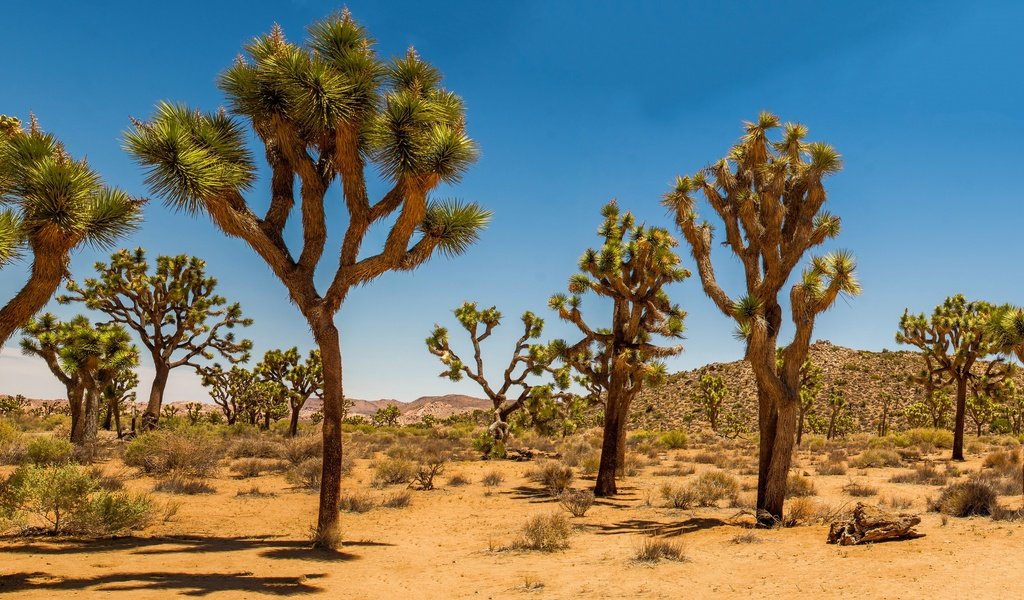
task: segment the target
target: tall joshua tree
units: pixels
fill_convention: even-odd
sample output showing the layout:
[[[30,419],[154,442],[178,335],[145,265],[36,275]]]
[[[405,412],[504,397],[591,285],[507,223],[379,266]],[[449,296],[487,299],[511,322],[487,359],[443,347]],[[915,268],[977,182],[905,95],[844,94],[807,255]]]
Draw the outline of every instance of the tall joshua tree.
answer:
[[[922,375],[937,388],[948,386],[955,389],[955,415],[952,460],[964,460],[963,447],[968,387],[972,380],[984,376],[987,385],[995,385],[1010,374],[1009,366],[998,358],[986,364],[982,375],[974,371],[979,360],[1000,350],[989,325],[994,306],[982,301],[968,301],[961,293],[947,298],[941,305],[936,306],[930,318],[923,313],[915,315],[906,310],[901,318],[896,336],[896,342],[916,346],[921,352],[927,369]]]
[[[636,224],[632,213],[621,214],[614,200],[602,209],[603,223],[598,232],[604,241],[600,249],[588,249],[579,261],[581,272],[571,277],[568,286],[569,296],[558,294],[550,299],[549,306],[558,313],[560,318],[575,325],[584,337],[564,349],[564,360],[583,375],[586,380],[600,388],[606,397],[603,441],[595,493],[599,496],[612,496],[617,493],[616,476],[624,461],[626,427],[631,403],[645,385],[657,385],[664,380],[665,367],[661,359],[682,353],[682,345],[660,346],[653,343],[655,336],[682,338],[685,312],[671,302],[663,287],[689,277],[674,249],[677,243],[666,230]],[[585,322],[580,307],[583,296],[588,291],[613,301],[610,327],[593,327]]]
[[[270,382],[277,386],[278,390],[286,399],[290,409],[289,435],[297,436],[299,416],[302,408],[313,394],[323,395],[323,370],[319,350],[311,350],[304,362],[296,347],[286,350],[269,350],[255,369],[255,373],[265,381]]]
[[[94,325],[84,316],[78,316],[66,322],[61,322],[53,314],[46,314],[36,319],[31,319],[23,328],[26,335],[22,340],[22,349],[27,354],[38,356],[45,361],[51,371],[66,387],[72,419],[71,442],[89,449],[95,445],[101,403],[109,388],[113,387],[138,365],[138,350],[132,343],[127,331],[122,326],[106,324]]]
[[[134,251],[120,250],[114,253],[109,264],[98,262],[94,265],[100,276],[86,279],[81,285],[72,280],[68,284],[69,293],[58,298],[61,303],[81,301],[90,309],[102,311],[115,323],[121,324],[135,331],[152,358],[155,373],[146,410],[142,416],[143,429],[155,427],[161,412],[163,397],[170,371],[183,366],[199,367],[199,360],[221,357],[232,363],[248,361],[252,342],[246,339],[236,340],[232,329],[237,326],[249,326],[253,321],[243,317],[239,303],[227,304],[224,298],[215,294],[216,280],[205,273],[205,260],[184,255],[158,257],[155,270],[151,273],[143,248]]]
[[[783,349],[780,363],[775,362],[783,320],[783,308],[779,298],[793,271],[808,251],[840,233],[840,219],[823,210],[827,197],[823,179],[841,169],[840,155],[827,143],[805,143],[806,128],[798,124],[785,124],[781,138],[773,142],[768,135],[781,125],[777,116],[764,112],[756,122],[746,123],[746,133],[728,155],[695,175],[680,178],[664,199],[690,247],[705,291],[722,313],[736,321],[738,334],[746,344],[745,358],[752,367],[757,387],[760,441],[757,504],[758,521],[764,526],[781,520],[800,397],[800,370],[807,356],[816,317],[830,307],[841,293],[856,294],[860,290],[854,275],[855,262],[849,253],[838,252],[815,258],[789,292],[791,318],[795,326],[794,339]],[[725,244],[741,263],[746,290],[742,297],[731,296],[720,286],[712,259],[712,225],[698,221],[695,196],[700,193],[724,224]]]
[[[468,364],[451,349],[448,329],[437,324],[426,341],[428,351],[439,359],[446,368],[439,375],[459,382],[464,376],[475,382],[493,404],[494,420],[489,429],[492,436],[500,442],[508,436],[508,418],[514,412],[527,406],[532,401],[571,401],[573,393],[566,391],[571,382],[568,366],[555,367],[553,363],[560,357],[563,348],[556,342],[546,344],[536,343],[543,331],[544,321],[528,310],[522,316],[523,332],[514,345],[512,354],[499,386],[492,386],[484,373],[484,363],[482,344],[500,324],[503,315],[494,306],[480,311],[475,302],[467,302],[453,311],[456,318],[468,334],[473,348],[473,357]],[[531,376],[538,377],[546,374],[552,375],[553,382],[543,384],[528,380]]]
[[[386,62],[377,56],[367,32],[346,12],[311,25],[305,45],[288,43],[279,27],[245,45],[245,55],[221,75],[220,86],[227,97],[230,113],[247,121],[263,147],[271,175],[269,201],[261,207],[246,197],[256,179],[256,165],[246,144],[247,133],[242,123],[222,110],[205,114],[182,105],[160,104],[150,122],[138,122],[126,135],[127,149],[146,170],[149,187],[176,209],[205,214],[228,236],[241,238],[262,258],[282,284],[308,324],[321,353],[324,375],[323,470],[316,538],[318,547],[337,544],[342,452],[341,423],[343,413],[342,362],[338,331],[333,318],[354,286],[366,284],[390,270],[413,270],[437,252],[460,255],[475,241],[490,215],[475,204],[430,200],[431,193],[442,183],[456,183],[476,158],[476,147],[465,131],[465,112],[461,99],[441,86],[441,73],[411,50],[404,56]],[[318,289],[315,274],[325,254],[328,220],[326,200],[336,179],[347,218],[339,217],[334,226],[339,244],[336,266],[325,289]],[[378,252],[364,252],[363,242],[373,225],[394,218]],[[371,203],[367,185],[367,170],[380,172],[390,190]],[[296,211],[302,231],[300,248],[293,249],[286,241],[285,224]]]
[[[66,274],[70,253],[82,245],[108,247],[135,229],[140,221],[143,201],[131,198],[124,191],[105,186],[97,173],[83,160],[73,160],[59,140],[39,128],[34,117],[28,130],[23,129],[18,119],[0,114],[0,269],[25,254],[32,254],[32,263],[28,280],[19,292],[0,308],[0,346],[51,299]]]

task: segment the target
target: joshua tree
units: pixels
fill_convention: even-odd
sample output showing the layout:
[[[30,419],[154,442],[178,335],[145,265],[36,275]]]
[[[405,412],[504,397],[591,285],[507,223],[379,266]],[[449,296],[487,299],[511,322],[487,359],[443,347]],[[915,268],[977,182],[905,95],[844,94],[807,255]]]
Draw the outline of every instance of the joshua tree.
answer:
[[[397,406],[391,405],[377,409],[372,419],[373,425],[380,427],[393,427],[397,426],[401,413]]]
[[[631,212],[621,213],[613,200],[602,209],[603,223],[599,231],[604,243],[600,249],[588,249],[579,261],[581,272],[571,277],[568,285],[569,297],[557,293],[548,303],[561,319],[575,325],[584,336],[581,340],[565,348],[562,358],[605,395],[605,409],[603,441],[595,492],[596,496],[614,496],[617,492],[615,476],[624,465],[626,427],[631,403],[644,386],[661,384],[666,368],[660,359],[682,353],[682,346],[659,347],[652,342],[654,336],[682,338],[685,312],[671,302],[663,287],[689,277],[674,249],[677,243],[665,229],[637,225]],[[613,301],[610,327],[595,328],[585,322],[580,309],[583,295],[589,291]]]
[[[922,377],[935,378],[937,388],[948,386],[955,388],[955,417],[952,456],[953,460],[963,460],[963,443],[969,381],[977,377],[984,377],[989,384],[995,385],[1010,374],[1010,366],[998,358],[987,363],[982,374],[974,373],[977,361],[999,350],[988,326],[993,307],[989,304],[981,301],[968,302],[961,293],[947,298],[928,318],[923,314],[911,315],[907,309],[901,317],[896,342],[916,346],[921,352],[927,368]]]
[[[33,256],[29,279],[18,293],[0,309],[0,346],[49,301],[66,275],[70,253],[84,244],[105,248],[135,229],[140,221],[143,201],[131,198],[124,191],[104,186],[100,177],[83,161],[73,160],[59,141],[52,135],[41,131],[33,117],[28,131],[24,131],[18,119],[0,114],[0,269],[28,252]]]
[[[249,340],[237,341],[230,330],[237,326],[249,326],[253,320],[243,318],[239,303],[227,305],[224,298],[215,294],[216,280],[205,273],[205,261],[184,255],[158,257],[155,270],[151,273],[143,248],[134,251],[120,250],[114,253],[109,264],[96,262],[98,277],[86,279],[81,286],[73,280],[68,283],[69,294],[57,298],[62,303],[81,301],[89,308],[108,314],[112,322],[124,325],[136,332],[152,359],[155,371],[147,407],[142,417],[143,429],[154,428],[161,412],[163,397],[170,371],[181,366],[200,367],[197,361],[218,356],[234,363],[247,361],[252,344]]]
[[[263,379],[278,386],[279,393],[284,395],[290,408],[291,414],[289,433],[293,437],[297,434],[300,411],[308,399],[314,394],[323,395],[323,373],[319,350],[312,350],[303,363],[297,347],[287,350],[269,350],[255,369],[255,373]]]
[[[728,392],[722,377],[704,373],[698,379],[698,391],[694,396],[701,412],[708,421],[712,431],[718,432],[718,425],[719,415]]]
[[[817,396],[822,386],[823,370],[807,358],[801,366],[799,380],[800,384],[797,428],[796,429],[796,444],[801,445],[807,415],[813,411]]]
[[[823,210],[827,197],[823,179],[841,169],[840,155],[827,143],[805,143],[806,127],[798,124],[785,124],[781,139],[773,142],[768,135],[781,125],[778,116],[762,112],[757,122],[746,124],[746,133],[724,158],[693,176],[678,178],[674,189],[667,194],[663,203],[671,210],[690,247],[706,294],[724,314],[737,322],[737,334],[746,344],[745,358],[754,372],[758,393],[758,420],[760,436],[757,512],[760,525],[778,523],[782,515],[800,400],[800,370],[807,357],[816,316],[830,308],[841,293],[856,294],[860,290],[854,275],[855,263],[850,253],[838,252],[815,258],[789,292],[790,313],[795,326],[794,338],[784,349],[780,366],[775,360],[783,321],[783,308],[779,298],[792,273],[808,251],[840,233],[840,219]],[[719,284],[712,258],[712,225],[698,221],[695,194],[701,193],[724,224],[724,244],[735,254],[743,268],[746,293],[738,298],[728,294]]]
[[[1015,307],[1010,305],[1003,305],[993,310],[989,323],[988,332],[992,339],[996,351],[1007,355],[1012,354],[1016,356],[1019,361],[1024,362],[1024,308]]]
[[[226,372],[219,364],[198,368],[203,385],[207,390],[216,405],[221,409],[228,425],[234,425],[239,416],[239,400],[248,394],[248,388],[254,384],[256,378],[251,371],[238,366],[233,366]]]
[[[138,374],[133,370],[123,370],[116,373],[114,378],[104,391],[104,398],[107,410],[103,424],[104,429],[109,431],[113,422],[119,439],[123,437],[123,430],[120,416],[128,404],[134,405],[136,397],[136,389],[139,383]]]
[[[882,411],[877,426],[877,434],[879,437],[883,437],[887,436],[890,424],[890,414],[895,398],[890,392],[883,392],[879,398],[882,407]]]
[[[182,105],[161,104],[150,123],[137,122],[126,137],[128,150],[147,170],[148,185],[172,206],[193,213],[205,212],[226,235],[243,239],[268,265],[308,323],[321,354],[324,374],[323,469],[316,542],[319,547],[336,545],[342,466],[341,420],[344,414],[340,342],[334,318],[350,291],[392,270],[410,271],[421,265],[437,250],[446,255],[462,254],[477,238],[490,215],[475,204],[429,200],[439,183],[455,183],[476,159],[476,147],[465,131],[465,113],[461,98],[441,87],[441,73],[411,50],[403,57],[386,62],[376,55],[371,37],[347,12],[311,25],[305,46],[287,42],[279,26],[245,46],[247,57],[240,58],[219,78],[232,114],[247,120],[263,147],[271,175],[269,203],[261,209],[245,198],[258,173],[246,143],[247,133],[241,122],[220,111],[205,114]],[[337,179],[347,217],[337,216],[335,236],[342,241],[336,254],[337,266],[326,289],[318,290],[315,275],[327,242],[326,196]],[[363,251],[363,241],[373,225],[394,218],[382,248],[376,253]],[[390,190],[374,203],[369,198],[366,170],[380,172]],[[285,224],[297,210],[303,238],[297,254],[286,242]]]
[[[830,388],[828,396],[829,417],[826,435],[827,439],[831,440],[847,432],[849,423],[848,414],[848,404],[842,386],[844,382],[838,382]]]
[[[198,402],[190,402],[185,405],[187,419],[188,417],[189,425],[195,425],[199,423],[203,415],[203,405]]]
[[[66,387],[72,419],[71,441],[89,450],[95,445],[101,400],[107,388],[124,379],[123,372],[133,370],[138,364],[138,349],[132,345],[128,332],[118,325],[101,324],[94,326],[85,316],[78,316],[67,322],[61,322],[51,313],[31,320],[22,328],[26,335],[21,342],[23,353],[38,356],[44,360],[51,371]]]
[[[20,394],[14,396],[6,395],[0,396],[0,415],[8,415],[21,412],[30,405],[26,397]]]
[[[553,367],[563,348],[557,343],[540,344],[531,342],[540,338],[545,322],[529,310],[522,314],[523,333],[516,342],[509,362],[504,371],[500,387],[495,388],[490,385],[484,372],[482,344],[500,324],[503,315],[493,306],[483,310],[478,309],[476,303],[467,302],[453,311],[456,318],[468,334],[473,348],[473,360],[469,365],[450,348],[448,329],[436,324],[426,343],[429,352],[438,357],[446,369],[439,375],[458,382],[464,375],[478,384],[493,405],[494,419],[488,430],[496,441],[503,441],[509,433],[508,417],[514,412],[530,405],[532,400],[546,406],[548,402],[571,404],[574,395],[566,391],[570,383],[570,373],[567,367]],[[553,383],[539,384],[528,381],[529,376],[541,376],[546,373],[553,376]]]

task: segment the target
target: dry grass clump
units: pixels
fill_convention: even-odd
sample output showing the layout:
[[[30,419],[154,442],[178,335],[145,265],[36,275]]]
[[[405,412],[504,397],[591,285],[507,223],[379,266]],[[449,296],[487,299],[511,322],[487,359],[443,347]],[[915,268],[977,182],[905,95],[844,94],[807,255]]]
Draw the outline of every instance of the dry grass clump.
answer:
[[[938,500],[932,504],[931,509],[938,512],[955,517],[982,516],[992,515],[997,509],[997,493],[992,487],[981,481],[968,481],[952,484],[943,490]]]
[[[294,486],[304,490],[314,492],[319,490],[321,481],[323,464],[321,458],[309,458],[288,470],[285,475],[287,481]],[[346,455],[342,462],[342,467],[341,471],[343,476],[349,474],[353,467],[351,459]]]
[[[897,452],[891,450],[874,448],[866,450],[851,462],[850,465],[857,468],[872,468],[895,467],[902,465],[902,460],[900,456]]]
[[[281,470],[281,463],[277,460],[254,458],[242,458],[233,462],[229,468],[230,472],[236,475],[240,478],[251,478],[258,477],[268,472],[277,472]]]
[[[666,560],[680,562],[687,560],[684,548],[681,542],[673,540],[668,540],[660,538],[645,537],[640,543],[635,552],[634,556],[634,560],[641,563],[656,563],[662,560]]]
[[[364,513],[373,509],[376,505],[374,498],[365,492],[354,492],[354,493],[342,495],[339,502],[339,510],[346,512],[357,513]]]
[[[560,448],[561,459],[563,463],[571,467],[580,467],[584,462],[598,457],[598,453],[589,442],[584,439],[575,438],[570,442],[564,443]]]
[[[707,507],[716,506],[719,500],[735,497],[739,491],[739,483],[736,477],[722,471],[707,471],[699,476],[691,485],[698,505]]]
[[[499,486],[500,484],[504,482],[504,475],[499,471],[493,470],[483,476],[481,483],[486,487],[491,488]]]
[[[375,488],[382,488],[390,485],[403,484],[409,483],[417,473],[417,465],[412,461],[402,458],[389,458],[391,457],[376,461],[370,466],[375,471],[370,485]]]
[[[298,436],[285,439],[280,446],[280,457],[290,463],[291,465],[296,466],[309,459],[322,457],[322,440],[319,436],[308,435],[304,436]]]
[[[939,471],[931,464],[924,464],[916,467],[912,470],[896,474],[889,479],[890,483],[905,483],[940,486],[946,484],[947,480],[947,476],[943,473]]]
[[[843,491],[847,494],[854,497],[865,497],[877,495],[878,492],[878,488],[867,484],[851,481],[842,487]]]
[[[472,483],[470,479],[460,473],[455,473],[450,476],[445,484],[450,487],[460,487],[468,485]]]
[[[896,510],[904,510],[913,506],[913,500],[909,498],[899,497],[894,495],[882,501],[882,504]]]
[[[566,516],[560,513],[551,513],[544,515],[537,515],[529,519],[522,529],[519,538],[512,544],[512,548],[520,550],[530,550],[550,552],[569,547],[569,539],[571,532],[571,526]]]
[[[567,465],[553,461],[548,461],[540,464],[536,469],[531,471],[527,474],[528,478],[544,487],[548,494],[553,497],[560,497],[568,488],[571,484],[574,478],[574,474],[572,468]]]
[[[835,462],[830,460],[819,464],[816,468],[817,475],[821,476],[844,475],[847,473],[847,468],[845,463],[841,461]]]
[[[233,440],[227,451],[227,455],[232,458],[277,458],[284,453],[283,448],[281,443],[269,437],[261,435],[246,435]]]
[[[689,509],[696,503],[696,496],[692,488],[688,485],[679,485],[665,484],[660,488],[660,493],[663,499],[667,500],[669,508],[684,509]]]
[[[817,495],[817,491],[811,478],[804,477],[798,474],[791,474],[788,479],[786,493],[786,498],[804,497]]]
[[[730,539],[730,542],[734,544],[753,544],[762,543],[764,539],[752,532],[747,532],[742,534],[738,534]]]
[[[686,464],[680,465],[678,464],[671,467],[663,469],[653,470],[652,475],[659,477],[681,477],[694,474],[696,470],[694,466],[690,464]]]
[[[701,451],[694,455],[691,460],[695,463],[700,464],[714,464],[720,457],[719,453],[707,451]]]
[[[216,493],[216,489],[211,485],[201,479],[194,478],[178,474],[159,480],[154,486],[154,491],[175,494],[190,495],[211,494]]]
[[[278,496],[275,492],[266,492],[254,484],[253,486],[247,489],[236,491],[236,497],[253,498],[270,498]]]
[[[411,493],[407,491],[402,491],[390,495],[382,501],[381,506],[385,508],[404,508],[410,505],[412,497]]]
[[[586,489],[577,490],[573,489],[566,489],[559,500],[562,507],[575,517],[583,517],[594,503],[595,497],[593,491]]]
[[[196,432],[153,431],[140,435],[126,445],[123,456],[124,463],[128,466],[139,468],[147,474],[162,475],[174,473],[195,478],[203,478],[211,476],[218,465],[222,452],[221,444],[211,436]]]

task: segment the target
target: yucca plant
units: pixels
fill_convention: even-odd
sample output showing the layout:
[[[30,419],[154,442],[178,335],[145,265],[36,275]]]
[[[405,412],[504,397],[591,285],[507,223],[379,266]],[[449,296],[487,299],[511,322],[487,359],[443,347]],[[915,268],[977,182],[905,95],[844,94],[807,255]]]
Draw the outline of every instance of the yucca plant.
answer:
[[[40,310],[52,297],[66,274],[70,253],[83,245],[106,248],[133,231],[141,220],[142,200],[133,198],[121,190],[104,185],[99,175],[83,160],[73,160],[56,136],[42,131],[33,116],[27,131],[17,118],[0,115],[0,269],[28,254],[32,261],[29,278],[21,290],[0,309],[0,345],[6,342],[14,332]]]
[[[691,249],[705,291],[722,313],[736,321],[736,336],[746,344],[745,358],[754,372],[758,391],[760,444],[757,504],[758,521],[767,526],[781,520],[800,401],[800,373],[807,356],[816,317],[832,306],[840,294],[859,294],[860,288],[854,274],[855,262],[851,253],[841,251],[815,257],[789,292],[791,318],[795,325],[794,337],[775,360],[784,316],[779,297],[791,275],[809,250],[840,234],[840,219],[823,209],[828,197],[823,180],[842,169],[841,157],[830,144],[805,142],[807,127],[793,123],[783,125],[777,116],[763,111],[755,122],[745,123],[745,134],[726,156],[695,175],[677,178],[676,184],[664,199]],[[712,258],[712,225],[698,220],[696,195],[702,195],[724,224],[725,238],[723,244],[733,252],[741,264],[746,289],[742,296],[733,296],[720,286]],[[782,138],[772,141],[770,133],[782,127]]]
[[[70,441],[91,451],[96,441],[101,400],[125,387],[126,382],[137,381],[134,371],[139,361],[139,353],[126,330],[118,324],[93,324],[84,316],[79,315],[65,323],[48,313],[29,320],[23,327],[25,335],[21,342],[23,352],[43,359],[51,371],[66,387],[72,420]]]
[[[228,236],[241,238],[268,264],[306,320],[320,349],[324,378],[323,414],[324,458],[316,543],[322,547],[336,544],[342,458],[341,422],[343,414],[342,367],[338,330],[333,319],[352,288],[370,282],[389,270],[414,270],[438,251],[448,256],[462,254],[477,238],[491,215],[476,204],[430,198],[439,185],[456,183],[477,157],[476,145],[466,134],[464,105],[459,97],[441,86],[442,74],[413,50],[391,61],[379,58],[367,33],[347,11],[310,25],[305,44],[290,43],[278,26],[246,45],[242,56],[220,76],[220,86],[228,100],[228,111],[201,112],[180,104],[162,103],[148,122],[136,121],[125,137],[127,149],[146,170],[148,187],[175,209],[205,214]],[[331,225],[341,245],[329,260],[337,261],[326,287],[320,289],[314,276],[324,257],[328,235],[327,198],[334,182],[340,183],[340,203],[348,214]],[[269,201],[260,207],[250,198],[257,171],[244,121],[259,141],[270,173]],[[381,249],[364,253],[363,242],[373,225],[392,219]],[[372,202],[367,185],[367,170],[379,172],[391,189]],[[284,228],[292,216],[300,222],[302,240],[296,247],[287,242]]]
[[[571,277],[568,284],[569,295],[555,294],[548,304],[565,321],[574,324],[583,336],[578,342],[564,346],[562,353],[565,361],[581,374],[593,394],[605,398],[604,432],[595,495],[603,497],[617,494],[616,477],[625,467],[625,443],[629,406],[644,387],[661,383],[665,375],[664,358],[679,354],[684,349],[680,345],[658,346],[655,338],[682,338],[685,312],[672,303],[664,289],[667,285],[682,281],[691,274],[680,266],[680,259],[674,251],[677,243],[666,230],[637,224],[631,212],[621,213],[614,200],[602,208],[604,220],[598,232],[604,241],[600,249],[588,249],[579,261],[581,272]],[[584,320],[580,307],[584,296],[589,292],[612,301],[612,318],[607,327],[594,327]]]

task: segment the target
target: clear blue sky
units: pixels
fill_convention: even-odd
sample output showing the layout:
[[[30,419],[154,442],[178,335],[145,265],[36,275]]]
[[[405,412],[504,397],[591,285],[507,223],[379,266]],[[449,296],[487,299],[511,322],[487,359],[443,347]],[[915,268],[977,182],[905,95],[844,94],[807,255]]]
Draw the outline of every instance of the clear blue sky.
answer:
[[[352,294],[340,314],[347,396],[409,400],[427,394],[476,392],[471,383],[453,384],[435,377],[441,367],[422,345],[434,321],[453,324],[450,310],[466,299],[499,305],[509,319],[505,335],[493,340],[496,360],[502,358],[519,313],[529,308],[547,317],[550,336],[571,335],[545,307],[548,296],[563,289],[582,250],[595,243],[599,207],[612,197],[650,223],[670,225],[658,201],[676,174],[693,172],[722,155],[740,133],[740,123],[765,109],[809,125],[811,138],[831,142],[844,156],[846,169],[830,181],[830,209],[844,219],[837,246],[855,251],[865,293],[820,318],[814,336],[857,348],[894,347],[894,328],[904,307],[926,311],[955,291],[995,302],[1024,303],[1019,253],[1022,216],[1017,175],[1023,160],[1024,55],[1018,46],[1024,6],[1015,2],[623,2],[396,2],[355,0],[347,5],[378,41],[379,53],[396,56],[412,44],[446,74],[446,85],[467,100],[469,130],[482,149],[481,159],[457,188],[442,192],[481,202],[495,212],[493,224],[470,254],[454,260],[436,259],[413,274],[391,274]],[[109,182],[144,195],[141,172],[119,146],[129,115],[145,117],[164,98],[212,110],[223,103],[214,81],[247,40],[279,22],[292,40],[301,39],[306,25],[340,7],[336,3],[294,2],[18,2],[5,7],[0,52],[6,58],[0,90],[0,112],[25,117],[30,110],[77,155],[85,155]],[[146,225],[124,246],[144,246],[151,254],[190,253],[205,257],[225,296],[239,301],[256,323],[249,331],[259,354],[272,347],[312,346],[308,330],[277,281],[242,241],[221,237],[207,220],[171,213],[157,201],[146,207]],[[695,276],[670,292],[689,311],[686,353],[669,364],[672,371],[741,357],[730,326],[703,295]],[[0,362],[0,391],[56,398],[64,392],[42,367],[8,348]],[[194,399],[202,393],[193,376],[178,371],[168,390],[170,400]],[[9,298],[23,281],[24,268],[0,272],[0,298]],[[72,261],[74,276],[86,277],[99,254],[83,250]],[[722,253],[721,278],[733,284],[738,263]]]

